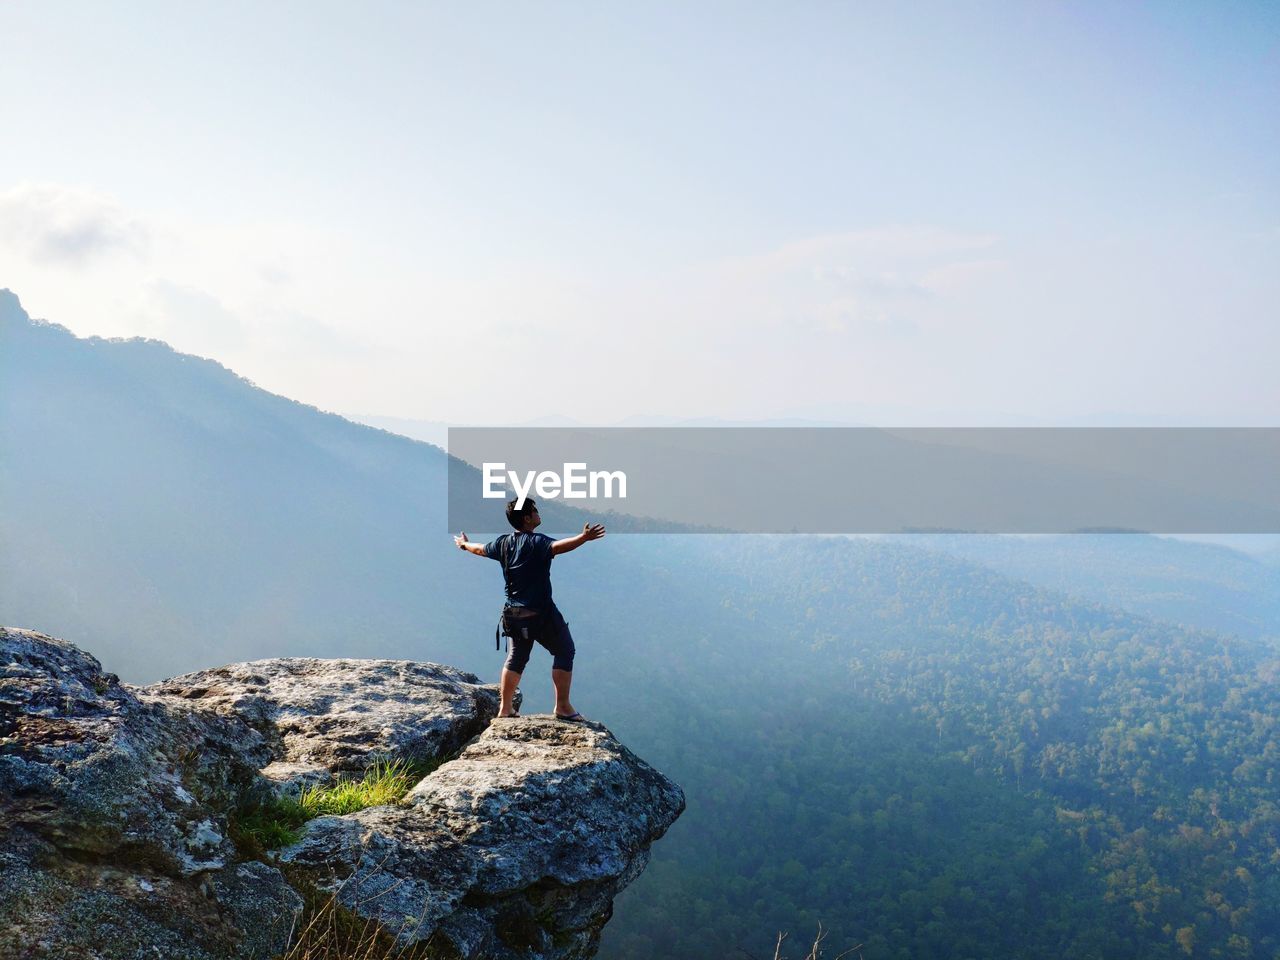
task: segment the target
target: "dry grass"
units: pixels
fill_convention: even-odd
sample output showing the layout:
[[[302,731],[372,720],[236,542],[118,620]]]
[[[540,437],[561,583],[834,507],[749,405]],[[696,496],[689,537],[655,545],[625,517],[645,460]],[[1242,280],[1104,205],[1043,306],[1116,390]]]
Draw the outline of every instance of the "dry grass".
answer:
[[[829,934],[819,926],[815,939],[801,960],[822,960],[826,956],[823,949],[823,943]],[[784,933],[778,933],[773,960],[788,960],[787,956],[783,954],[783,946],[788,935]],[[831,960],[841,960],[846,957],[856,956],[861,959],[861,943],[834,956]]]
[[[303,898],[306,902],[297,933],[290,947],[278,960],[442,960],[449,955],[429,942],[416,944],[400,942],[375,920],[359,916],[341,905],[337,893],[325,894],[313,890]],[[406,918],[406,925],[414,919]]]
[[[403,916],[397,924],[375,919],[356,912],[391,892],[401,881],[390,884],[376,883],[377,893],[363,897],[359,885],[373,877],[381,876],[383,863],[368,864],[362,855],[350,876],[331,892],[320,891],[313,883],[314,874],[303,868],[282,866],[291,885],[303,895],[304,907],[288,950],[275,960],[460,960],[455,950],[431,937],[422,942],[411,942],[409,935],[424,923],[427,904],[423,904],[421,916]],[[345,904],[354,904],[356,909],[350,909]]]

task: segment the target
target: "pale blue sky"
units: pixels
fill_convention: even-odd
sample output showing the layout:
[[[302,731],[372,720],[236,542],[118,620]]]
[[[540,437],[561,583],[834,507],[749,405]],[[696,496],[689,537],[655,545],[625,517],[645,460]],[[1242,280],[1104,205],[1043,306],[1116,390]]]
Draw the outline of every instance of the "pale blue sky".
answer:
[[[1278,422],[1280,402],[1274,359],[1280,352],[1280,6],[1260,3],[739,4],[16,3],[0,6],[0,285],[14,289],[30,311],[86,334],[156,336],[223,362],[266,387],[333,410],[459,421],[495,421],[511,410],[509,395],[476,389],[501,368],[524,362],[547,379],[523,412],[605,421],[635,414],[749,417],[801,414],[875,419],[876,410],[981,422],[1001,416],[1078,420],[1110,412],[1219,423]]]

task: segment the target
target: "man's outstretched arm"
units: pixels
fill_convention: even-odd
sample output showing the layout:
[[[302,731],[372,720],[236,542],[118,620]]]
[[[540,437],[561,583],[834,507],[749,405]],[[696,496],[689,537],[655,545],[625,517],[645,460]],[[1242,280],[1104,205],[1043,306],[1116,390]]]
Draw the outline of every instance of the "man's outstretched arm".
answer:
[[[466,532],[461,532],[460,535],[454,537],[455,544],[461,549],[478,556],[485,556],[484,544],[470,542],[467,538]]]
[[[589,524],[584,524],[583,531],[579,535],[553,542],[551,549],[553,556],[571,551],[587,542],[601,538],[605,535],[605,528],[600,524]]]

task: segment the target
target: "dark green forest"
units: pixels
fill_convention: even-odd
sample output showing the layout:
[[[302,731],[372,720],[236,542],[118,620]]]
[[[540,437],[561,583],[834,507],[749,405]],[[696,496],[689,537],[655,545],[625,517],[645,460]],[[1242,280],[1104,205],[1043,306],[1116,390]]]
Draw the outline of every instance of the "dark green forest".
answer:
[[[1052,594],[919,550],[830,539],[706,538],[689,548],[718,558],[717,600],[748,634],[775,638],[740,668],[723,647],[670,654],[687,665],[680,702],[646,712],[647,739],[681,746],[661,758],[694,798],[677,829],[696,835],[656,849],[651,870],[623,900],[606,945],[618,958],[639,951],[694,957],[732,941],[759,955],[759,918],[781,929],[829,927],[835,944],[865,943],[865,956],[1274,956],[1279,947],[1280,818],[1274,770],[1279,660],[1268,647],[1188,631]],[[644,894],[645,910],[629,910],[629,898]]]
[[[790,931],[797,945],[823,924],[832,952],[861,943],[866,960],[885,958],[1280,957],[1280,785],[1276,781],[1279,660],[1271,599],[1280,570],[1234,553],[1183,552],[1174,566],[1150,543],[1119,535],[1045,545],[1034,562],[997,569],[991,555],[963,557],[910,543],[813,537],[613,535],[555,563],[555,591],[579,645],[574,703],[685,788],[689,810],[654,848],[649,870],[619,898],[601,953],[608,958],[771,957],[777,930]],[[60,327],[31,324],[12,297],[0,298],[0,621],[65,636],[133,683],[236,660],[285,655],[399,657],[450,663],[495,681],[501,661],[491,641],[502,582],[496,565],[454,551],[443,517],[444,453],[268,394],[214,363],[184,356],[155,341],[78,340]],[[550,709],[547,661],[537,655],[525,682],[528,710]],[[1073,581],[1038,582],[1035,568],[1085,567]]]

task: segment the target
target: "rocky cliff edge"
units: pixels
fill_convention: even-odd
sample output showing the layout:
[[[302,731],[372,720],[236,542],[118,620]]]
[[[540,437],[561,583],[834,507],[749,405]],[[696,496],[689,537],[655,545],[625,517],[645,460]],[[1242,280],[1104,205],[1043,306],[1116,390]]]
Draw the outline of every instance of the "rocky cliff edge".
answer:
[[[495,721],[497,690],[454,668],[414,661],[281,659],[229,665],[138,688],[122,683],[74,645],[31,631],[0,628],[0,958],[245,960],[280,956],[297,940],[307,904],[333,899],[347,916],[372,923],[400,947],[422,947],[434,956],[501,960],[592,957],[617,893],[643,871],[650,849],[685,808],[680,788],[628,751],[600,723],[570,724],[546,716]],[[398,802],[307,821],[295,842],[270,852],[237,840],[238,817],[303,789],[361,775],[372,763],[398,760],[425,774]]]

